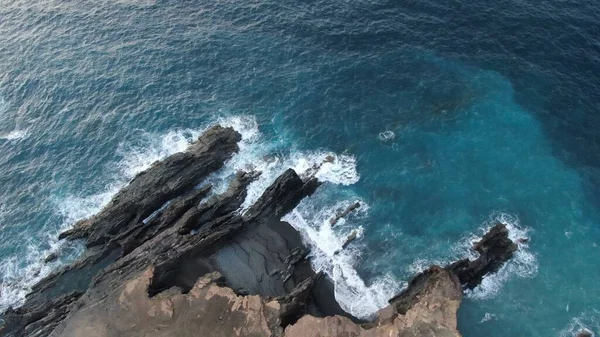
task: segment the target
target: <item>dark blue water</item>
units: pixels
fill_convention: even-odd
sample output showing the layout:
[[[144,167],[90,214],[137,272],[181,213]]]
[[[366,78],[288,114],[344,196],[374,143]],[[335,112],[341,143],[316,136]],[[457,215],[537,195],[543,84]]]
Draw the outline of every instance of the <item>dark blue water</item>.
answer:
[[[567,336],[582,325],[600,333],[600,279],[599,256],[600,155],[597,130],[600,125],[600,5],[593,1],[497,2],[398,1],[211,1],[108,0],[103,2],[5,0],[0,7],[0,242],[0,310],[21,302],[29,286],[58,266],[78,256],[82,247],[55,241],[56,234],[99,209],[131,177],[157,159],[185,149],[187,143],[213,122],[232,125],[244,132],[243,150],[213,181],[222,188],[232,170],[254,166],[266,172],[252,188],[247,205],[286,167],[306,168],[329,153],[336,153],[336,164],[326,165],[318,175],[327,184],[286,217],[313,247],[315,267],[326,270],[336,281],[336,297],[346,309],[360,316],[370,316],[416,272],[431,263],[445,263],[468,253],[469,242],[497,219],[510,224],[514,238],[530,236],[531,242],[521,248],[515,259],[466,298],[459,312],[459,327],[464,336]],[[363,209],[332,230],[327,222],[330,215],[354,200],[363,200]],[[353,229],[362,237],[343,254],[333,254]],[[41,262],[50,251],[61,252],[60,260],[47,266]]]

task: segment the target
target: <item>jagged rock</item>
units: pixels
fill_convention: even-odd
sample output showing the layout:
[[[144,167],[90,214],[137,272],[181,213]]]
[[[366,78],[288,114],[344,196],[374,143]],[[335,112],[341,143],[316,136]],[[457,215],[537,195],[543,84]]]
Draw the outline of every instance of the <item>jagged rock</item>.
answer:
[[[160,211],[156,217],[152,219],[144,226],[135,228],[132,231],[124,233],[117,238],[122,248],[122,256],[127,255],[134,249],[143,243],[152,238],[165,229],[173,225],[187,212],[191,209],[195,209],[198,204],[210,191],[212,187],[209,185],[198,189],[193,189],[186,194],[171,201],[164,210]]]
[[[338,214],[333,218],[330,220],[330,224],[333,226],[342,218],[346,217],[349,214],[360,207],[361,205],[359,201],[356,201],[356,202],[352,204],[342,212]]]
[[[244,221],[268,221],[272,219],[279,219],[286,214],[295,208],[298,203],[305,197],[310,195],[322,184],[316,179],[311,177],[305,183],[293,169],[288,169],[271,185],[248,211],[244,215]]]
[[[219,168],[238,148],[239,134],[228,128],[215,127],[210,129],[186,152],[169,157],[136,176],[98,215],[83,221],[60,237],[69,239],[86,238],[88,247],[83,258],[36,284],[21,308],[6,311],[0,332],[7,337],[59,337],[82,336],[90,337],[185,336],[205,332],[218,337],[241,336],[299,336],[423,336],[456,337],[456,312],[462,296],[460,280],[470,285],[488,273],[494,271],[515,252],[505,230],[497,227],[474,246],[481,255],[476,261],[463,260],[446,268],[433,267],[416,277],[405,291],[391,300],[390,305],[380,311],[378,320],[368,324],[359,324],[339,307],[333,296],[333,285],[326,276],[315,274],[306,259],[308,252],[296,230],[280,219],[320,186],[315,176],[322,164],[335,161],[331,155],[300,177],[292,168],[282,174],[246,212],[239,209],[246,198],[247,186],[258,176],[257,172],[238,172],[225,192],[202,201],[210,193],[211,186],[197,187],[207,175]],[[339,215],[338,220],[360,206],[355,204]],[[344,245],[348,245],[359,234],[354,230]],[[69,287],[82,290],[64,294]]]
[[[294,323],[308,312],[309,296],[311,296],[313,287],[317,279],[322,278],[322,274],[317,274],[308,278],[296,286],[289,294],[276,298],[280,305],[280,325],[284,328],[289,325]]]
[[[209,174],[222,167],[225,161],[234,153],[238,151],[237,141],[241,140],[241,135],[231,128],[223,128],[218,125],[208,130],[185,152],[177,153],[153,165],[148,169],[138,174],[128,185],[118,192],[104,209],[92,218],[81,221],[72,229],[61,234],[60,238],[76,239],[81,238],[86,238],[87,246],[90,247],[104,244],[120,233],[130,230],[132,226],[139,226],[141,222],[168,201],[191,189],[202,181]]]
[[[179,234],[187,234],[197,227],[212,220],[231,213],[237,210],[243,202],[246,196],[246,186],[260,176],[260,172],[243,172],[241,171],[236,173],[236,177],[225,192],[222,194],[214,196],[201,205],[189,211],[185,218],[181,223],[178,230]]]
[[[348,236],[342,245],[342,249],[348,248],[347,247],[348,245],[356,239],[358,235],[358,231],[356,230],[352,230],[351,234],[349,235]]]
[[[152,273],[145,290],[146,296],[157,298],[171,294],[177,289],[186,293],[191,292],[200,277],[213,271],[221,271],[229,276],[242,275],[241,285],[231,287],[252,294],[260,294],[264,296],[288,296],[294,288],[308,279],[313,279],[315,275],[305,258],[308,252],[302,243],[299,234],[288,224],[278,220],[295,207],[301,200],[315,191],[320,184],[316,179],[303,180],[292,170],[288,170],[273,183],[243,216],[239,210],[246,197],[246,186],[257,177],[258,173],[238,172],[225,192],[199,204],[200,200],[208,194],[210,186],[189,190],[171,200],[143,224],[136,214],[136,223],[130,222],[124,227],[98,220],[115,211],[107,211],[108,207],[89,221],[95,224],[79,227],[75,232],[91,237],[105,237],[89,246],[84,258],[41,282],[28,297],[28,303],[46,308],[49,302],[47,298],[70,284],[74,276],[85,275],[78,283],[88,291],[78,300],[78,307],[91,308],[103,303],[109,304],[113,291],[134,279],[152,266]],[[233,244],[253,252],[243,260],[242,267],[223,265],[217,258]],[[61,317],[45,312],[39,314],[58,335],[83,309],[73,310],[68,317],[69,307]],[[309,304],[303,303],[298,310],[309,310],[314,313],[322,313],[337,309],[332,305],[327,304],[327,309],[320,308],[318,302],[311,299]],[[25,320],[14,319],[24,326],[13,325],[12,331],[24,331],[23,336],[35,336],[26,333],[32,324]],[[332,291],[319,298],[320,304],[324,301],[335,302]],[[286,276],[269,274],[268,270],[286,270]],[[150,184],[144,194],[151,195],[157,186]],[[261,280],[256,287],[251,286],[248,280]],[[296,314],[287,309],[287,321]],[[89,278],[104,267],[85,288]],[[150,170],[160,168],[164,163],[158,162]],[[287,304],[297,306],[297,300],[293,300]],[[238,269],[252,271],[239,273]],[[194,230],[195,235],[189,235],[190,230]],[[235,285],[235,277],[229,283]],[[96,244],[102,241],[107,241],[101,245]]]
[[[58,253],[54,252],[52,252],[44,259],[44,263],[46,263],[46,264],[54,261],[58,259]]]
[[[3,323],[0,327],[0,334],[5,337],[40,336],[48,336],[55,328],[66,316],[74,305],[77,300],[81,297],[82,293],[73,291],[52,300],[40,303],[30,303],[16,309],[10,308],[3,313]]]
[[[342,336],[365,337],[406,337],[410,336],[433,337],[461,337],[456,328],[456,313],[462,298],[462,292],[460,284],[454,274],[440,267],[432,267],[411,281],[408,288],[402,293],[391,300],[389,305],[381,310],[378,317],[374,322],[365,324],[358,324],[345,317],[335,316],[320,318],[309,316],[303,316],[295,324],[288,326],[285,330],[285,337],[333,337]]]
[[[508,230],[504,224],[498,223],[487,232],[480,241],[474,244],[473,249],[481,255],[475,260],[463,259],[445,267],[449,270],[453,271],[458,277],[462,285],[467,288],[472,289],[481,283],[483,277],[489,274],[494,273],[500,269],[504,263],[510,259],[518,248],[518,246],[508,238]]]

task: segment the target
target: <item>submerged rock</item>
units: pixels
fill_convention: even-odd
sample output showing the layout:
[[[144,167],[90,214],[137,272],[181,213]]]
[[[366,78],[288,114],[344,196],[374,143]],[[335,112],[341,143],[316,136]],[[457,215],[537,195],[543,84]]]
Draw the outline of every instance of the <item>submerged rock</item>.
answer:
[[[358,235],[358,231],[357,230],[353,230],[349,236],[347,237],[345,241],[342,245],[342,249],[344,249],[348,247],[348,245],[356,239]]]
[[[54,261],[58,259],[58,253],[54,252],[52,253],[51,253],[45,257],[44,262],[46,264]]]
[[[361,205],[359,201],[356,201],[356,202],[352,204],[342,212],[338,214],[333,218],[330,220],[330,224],[333,226],[342,218],[344,218],[349,214],[359,208],[360,208]]]
[[[585,329],[580,330],[576,336],[577,337],[593,337],[593,333],[589,330],[584,328]]]

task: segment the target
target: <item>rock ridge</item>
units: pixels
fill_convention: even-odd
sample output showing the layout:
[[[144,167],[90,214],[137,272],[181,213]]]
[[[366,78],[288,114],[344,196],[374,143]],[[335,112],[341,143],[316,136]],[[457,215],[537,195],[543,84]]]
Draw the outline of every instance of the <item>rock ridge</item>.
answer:
[[[231,128],[213,126],[184,152],[172,155],[139,174],[96,215],[77,223],[73,228],[59,235],[63,240],[85,239],[87,250],[82,258],[38,283],[27,297],[24,306],[4,312],[0,335],[10,337],[51,337],[222,336],[271,336],[276,337],[315,336],[461,336],[456,328],[456,312],[462,299],[462,289],[476,287],[486,275],[496,272],[516,252],[517,246],[509,239],[506,225],[496,224],[473,248],[480,256],[474,260],[464,259],[444,267],[432,266],[413,278],[406,289],[390,300],[389,305],[380,310],[375,321],[363,322],[344,312],[334,298],[333,285],[326,275],[313,271],[306,256],[310,253],[295,228],[280,219],[322,185],[315,177],[322,164],[336,160],[330,155],[304,173],[288,169],[277,178],[249,208],[243,209],[248,185],[260,177],[261,172],[236,172],[224,193],[215,194],[205,178],[221,168],[239,149],[240,134]],[[357,201],[331,220],[332,225],[361,206]]]

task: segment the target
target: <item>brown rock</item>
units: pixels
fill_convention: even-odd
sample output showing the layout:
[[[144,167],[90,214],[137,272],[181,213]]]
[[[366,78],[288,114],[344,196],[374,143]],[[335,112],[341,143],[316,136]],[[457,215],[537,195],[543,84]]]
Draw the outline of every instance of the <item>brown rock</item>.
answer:
[[[390,305],[380,310],[378,319],[372,323],[362,325],[354,323],[348,318],[338,316],[319,318],[308,316],[304,316],[293,325],[286,327],[285,332],[285,337],[335,337],[342,336],[365,337],[406,337],[411,336],[434,337],[461,337],[456,328],[456,313],[462,298],[462,291],[456,276],[441,267],[433,267],[412,280],[408,289],[390,301]]]
[[[593,337],[593,333],[589,330],[584,328],[585,329],[580,330],[576,337]]]

